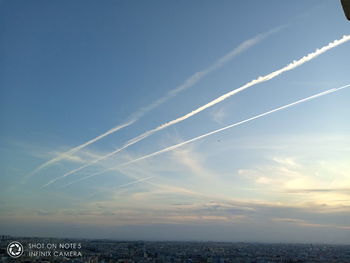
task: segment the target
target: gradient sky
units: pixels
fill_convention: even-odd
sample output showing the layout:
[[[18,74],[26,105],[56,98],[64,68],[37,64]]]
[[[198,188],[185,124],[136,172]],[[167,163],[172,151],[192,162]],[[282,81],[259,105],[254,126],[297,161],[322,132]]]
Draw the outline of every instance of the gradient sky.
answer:
[[[114,155],[43,187],[50,181],[122,147],[126,142],[147,131],[181,116],[254,79],[272,72],[350,33],[350,24],[345,18],[339,1],[318,0],[278,1],[226,1],[188,0],[172,1],[85,1],[4,0],[0,5],[0,233],[13,235],[160,240],[194,240],[350,243],[350,89],[345,89],[247,123],[165,153],[73,183],[82,178],[225,126],[326,90],[350,84],[350,41],[338,46],[310,61],[273,79],[252,87],[190,118],[158,132]],[[89,145],[73,154],[62,154],[129,120],[135,120],[132,124]],[[38,171],[37,167],[58,156],[62,159]],[[190,78],[185,89],[176,89]],[[154,104],[162,98],[164,103]],[[216,62],[224,57],[224,62]]]

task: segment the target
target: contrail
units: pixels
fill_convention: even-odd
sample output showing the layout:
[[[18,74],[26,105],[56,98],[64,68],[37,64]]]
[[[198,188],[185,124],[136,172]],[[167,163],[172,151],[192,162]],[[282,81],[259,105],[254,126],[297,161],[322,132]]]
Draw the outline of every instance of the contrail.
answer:
[[[130,121],[121,124],[94,138],[80,145],[75,147],[70,150],[63,153],[39,166],[28,175],[32,175],[38,172],[42,169],[51,165],[63,159],[68,155],[71,155],[85,147],[111,134],[116,132],[121,129],[131,125],[138,120],[148,112],[159,106],[178,94],[179,93],[194,86],[207,75],[219,69],[229,62],[235,57],[250,48],[254,46],[272,34],[277,32],[287,26],[281,26],[264,33],[259,34],[250,39],[244,41],[235,48],[217,60],[211,65],[205,69],[201,71],[195,73],[186,79],[183,83],[167,93],[166,95],[152,103],[138,110],[138,111],[131,115]]]
[[[185,145],[207,137],[209,136],[223,131],[243,124],[265,116],[273,113],[279,111],[283,110],[296,105],[302,103],[315,99],[319,97],[339,91],[346,88],[350,88],[350,84],[337,88],[333,88],[316,94],[308,97],[277,108],[254,116],[249,118],[224,127],[207,133],[188,140],[166,148],[144,156],[135,159],[124,163],[114,167],[109,168],[104,170],[79,179],[68,184],[69,185],[76,183],[94,176],[102,174],[109,171],[118,169],[118,168],[132,164],[139,161],[144,160],[157,155],[174,150]]]
[[[114,191],[120,189],[120,188],[124,188],[128,186],[137,184],[147,180],[149,180],[155,177],[156,176],[148,176],[150,177],[145,177],[135,180],[131,181],[128,183],[123,184],[118,186],[113,189]],[[103,191],[97,191],[99,192],[94,192],[93,194],[88,197],[90,197],[94,196],[99,193]],[[63,187],[63,188],[71,184],[73,184],[71,183],[69,184],[68,184],[64,186]]]
[[[120,185],[114,189],[114,190],[128,186],[136,184],[150,179],[154,178],[154,176],[148,176],[150,177],[145,177],[137,180],[131,181],[131,182]]]
[[[344,35],[340,40],[336,40],[321,48],[305,56],[298,60],[295,60],[291,63],[284,67],[266,75],[253,80],[240,87],[229,92],[190,112],[178,118],[163,124],[151,130],[147,131],[140,135],[128,141],[125,145],[118,149],[106,155],[69,172],[48,182],[44,187],[48,186],[56,181],[72,174],[83,169],[84,168],[114,155],[134,144],[146,138],[155,133],[168,127],[183,121],[199,113],[204,110],[213,106],[238,93],[253,86],[258,84],[272,79],[278,76],[283,73],[291,70],[297,67],[302,65],[307,62],[332,49],[350,40],[350,35]]]
[[[136,118],[139,118],[139,116],[143,116],[146,113],[167,101],[182,91],[192,87],[196,84],[203,78],[209,74],[219,69],[229,62],[235,57],[250,48],[254,46],[272,34],[278,32],[287,26],[283,25],[271,30],[257,35],[250,39],[246,40],[229,52],[217,60],[211,65],[205,69],[201,71],[194,73],[181,84],[174,89],[168,92],[167,95],[161,98],[149,105],[143,108],[133,116]]]
[[[38,172],[42,169],[51,165],[63,159],[67,156],[71,155],[91,144],[115,132],[128,126],[132,124],[137,120],[133,119],[128,122],[126,122],[117,126],[98,136],[84,143],[69,150],[46,162],[39,166],[28,175],[30,176]]]

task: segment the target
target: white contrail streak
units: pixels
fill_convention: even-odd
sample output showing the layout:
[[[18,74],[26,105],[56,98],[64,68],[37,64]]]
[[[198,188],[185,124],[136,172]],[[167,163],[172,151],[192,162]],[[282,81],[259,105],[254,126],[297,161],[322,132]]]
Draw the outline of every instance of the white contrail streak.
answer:
[[[39,166],[28,175],[32,175],[38,172],[42,169],[51,165],[75,153],[89,145],[113,133],[128,126],[132,124],[137,120],[133,119],[128,122],[126,122],[117,126],[98,136],[84,143],[69,150],[46,162]]]
[[[333,88],[316,94],[300,100],[294,102],[260,114],[254,116],[249,118],[224,127],[207,133],[188,140],[166,148],[150,154],[143,156],[127,162],[114,167],[109,168],[104,170],[90,175],[79,179],[68,184],[70,185],[84,180],[94,176],[99,175],[112,170],[116,170],[121,167],[126,166],[151,157],[159,155],[163,153],[168,152],[188,144],[204,138],[209,136],[223,131],[243,124],[265,116],[273,113],[279,111],[283,110],[296,105],[302,103],[315,99],[319,97],[339,91],[346,88],[350,88],[350,84],[337,88]]]
[[[205,69],[201,71],[197,72],[193,74],[183,82],[183,83],[167,93],[166,95],[152,103],[140,109],[131,116],[129,121],[119,125],[96,137],[82,144],[71,149],[44,163],[31,172],[30,175],[32,175],[38,172],[42,169],[51,165],[65,158],[66,156],[71,155],[85,147],[111,134],[116,132],[121,129],[131,125],[138,120],[148,112],[159,106],[178,94],[179,93],[194,86],[207,75],[219,69],[232,60],[233,58],[259,43],[270,35],[279,31],[286,26],[281,26],[267,32],[259,34],[250,39],[243,42],[235,48],[217,60],[211,65]]]
[[[195,85],[206,76],[215,71],[221,68],[229,62],[238,55],[242,53],[252,47],[256,45],[263,40],[272,34],[277,33],[287,26],[283,25],[257,35],[249,39],[244,41],[236,47],[217,60],[207,68],[193,74],[189,77],[180,85],[170,91],[163,97],[143,108],[142,108],[132,116],[137,119],[158,106],[164,103],[179,93],[194,86]]]
[[[125,145],[118,149],[106,155],[69,172],[48,182],[44,187],[48,186],[56,181],[72,174],[76,172],[81,170],[86,167],[96,163],[118,153],[123,150],[136,143],[163,129],[183,121],[195,115],[208,108],[213,106],[238,93],[253,86],[258,84],[272,79],[278,76],[283,73],[291,70],[297,67],[302,65],[307,62],[332,49],[350,40],[350,35],[344,35],[340,40],[336,40],[321,48],[305,56],[298,60],[294,60],[293,62],[282,68],[266,75],[253,80],[238,88],[231,91],[188,113],[178,118],[163,124],[151,130],[147,131],[140,135],[128,141]]]

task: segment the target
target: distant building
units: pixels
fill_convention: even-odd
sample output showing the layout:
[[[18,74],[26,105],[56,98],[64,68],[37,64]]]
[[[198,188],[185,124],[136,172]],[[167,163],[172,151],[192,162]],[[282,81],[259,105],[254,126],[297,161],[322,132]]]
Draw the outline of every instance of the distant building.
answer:
[[[12,239],[12,237],[8,235],[0,235],[0,240],[3,241]]]

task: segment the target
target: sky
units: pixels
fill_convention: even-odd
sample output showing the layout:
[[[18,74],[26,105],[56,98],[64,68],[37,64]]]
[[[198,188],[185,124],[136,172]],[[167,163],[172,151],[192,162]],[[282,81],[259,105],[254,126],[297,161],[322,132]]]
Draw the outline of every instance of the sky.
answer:
[[[140,240],[174,240],[327,243],[350,244],[350,92],[349,83],[350,23],[346,20],[339,1],[318,0],[278,1],[211,0],[173,1],[86,1],[2,0],[0,7],[0,233],[21,236],[38,236]],[[234,126],[211,134],[207,134],[230,125]]]

